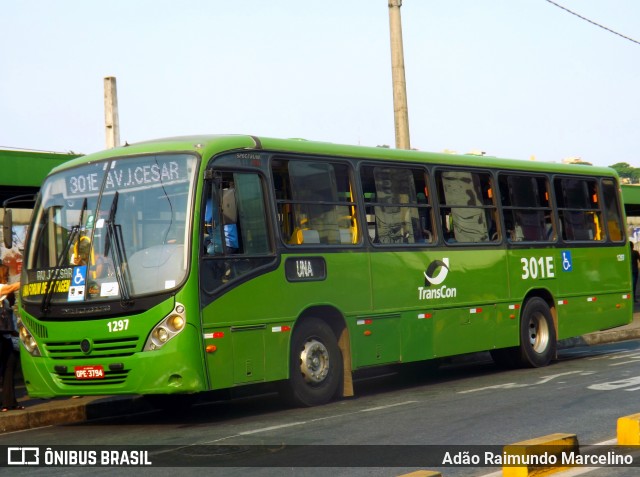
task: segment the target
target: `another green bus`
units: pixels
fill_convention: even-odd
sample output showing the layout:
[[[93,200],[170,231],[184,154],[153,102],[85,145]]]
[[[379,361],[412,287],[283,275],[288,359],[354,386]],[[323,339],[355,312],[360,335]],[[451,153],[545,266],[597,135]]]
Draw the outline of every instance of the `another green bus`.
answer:
[[[11,207],[13,215],[12,222],[16,226],[12,230],[8,229],[0,234],[3,238],[6,231],[7,235],[7,242],[11,241],[12,247],[4,247],[4,240],[0,240],[0,259],[4,268],[0,267],[0,283],[6,281],[13,282],[19,280],[22,261],[22,242],[41,183],[53,168],[80,155],[73,153],[59,153],[20,149],[6,149],[0,149],[0,203],[0,220],[4,219],[4,206]]]
[[[284,396],[297,405],[315,405],[353,394],[352,372],[372,366],[419,362],[489,349],[497,362],[514,366],[543,367],[556,357],[556,340],[630,323],[632,316],[629,252],[617,175],[609,168],[528,162],[485,157],[460,156],[238,135],[172,138],[127,146],[79,158],[56,168],[43,184],[26,247],[19,312],[23,371],[28,392],[33,397],[121,394],[188,394],[275,381]]]
[[[627,217],[636,217],[640,216],[640,185],[629,185],[623,184],[621,187],[622,193],[622,197],[624,205],[625,211]]]

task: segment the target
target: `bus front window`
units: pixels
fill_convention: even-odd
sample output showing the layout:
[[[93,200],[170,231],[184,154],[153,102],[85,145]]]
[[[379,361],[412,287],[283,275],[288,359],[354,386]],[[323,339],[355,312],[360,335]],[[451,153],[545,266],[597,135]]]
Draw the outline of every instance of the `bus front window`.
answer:
[[[129,300],[139,296],[162,292],[179,286],[186,276],[189,227],[187,219],[191,214],[196,158],[188,154],[148,156],[120,159],[86,165],[51,175],[43,185],[41,198],[34,213],[23,280],[23,299],[27,302],[39,302],[57,304],[95,300]]]

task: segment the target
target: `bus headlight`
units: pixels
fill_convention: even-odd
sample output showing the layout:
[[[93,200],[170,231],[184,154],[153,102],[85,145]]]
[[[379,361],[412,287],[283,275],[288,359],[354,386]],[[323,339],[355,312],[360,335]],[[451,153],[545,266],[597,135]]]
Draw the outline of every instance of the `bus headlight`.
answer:
[[[181,303],[176,303],[174,310],[153,328],[146,342],[143,351],[151,351],[159,349],[170,340],[178,334],[184,329],[186,324],[185,313],[185,308]]]
[[[24,324],[20,318],[18,318],[17,322],[19,337],[25,349],[33,356],[41,356],[39,348],[35,339],[31,333]]]

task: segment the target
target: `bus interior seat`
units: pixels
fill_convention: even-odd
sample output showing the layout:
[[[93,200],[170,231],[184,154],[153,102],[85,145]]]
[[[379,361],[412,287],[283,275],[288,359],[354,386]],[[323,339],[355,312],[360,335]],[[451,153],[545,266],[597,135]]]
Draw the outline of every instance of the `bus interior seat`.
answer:
[[[304,244],[317,244],[321,243],[320,239],[320,235],[318,231],[313,229],[296,229],[293,234],[289,242],[291,244],[297,245]]]
[[[442,173],[443,189],[447,205],[452,205],[451,212],[453,220],[453,232],[457,242],[481,242],[489,239],[489,228],[483,211],[479,184],[477,182],[477,175],[462,171],[447,171]],[[466,207],[454,207],[457,205]]]
[[[411,216],[406,214],[406,207],[393,207],[375,206],[375,219],[378,241],[380,243],[392,244],[395,243],[415,243],[413,231],[413,226],[411,220]]]
[[[576,212],[570,211],[564,215],[567,236],[565,238],[572,240],[586,241],[590,240],[594,240],[593,220],[588,220],[586,216],[581,212]]]
[[[518,221],[522,231],[524,241],[539,241],[544,240],[545,230],[544,216],[542,211],[527,211],[525,212],[521,212],[517,214]]]
[[[319,244],[320,242],[320,236],[318,230],[308,229],[306,230],[302,230],[302,243],[308,243]]]
[[[351,244],[353,241],[352,235],[352,231],[349,229],[344,228],[340,228],[339,230],[340,238],[340,243],[343,244]]]

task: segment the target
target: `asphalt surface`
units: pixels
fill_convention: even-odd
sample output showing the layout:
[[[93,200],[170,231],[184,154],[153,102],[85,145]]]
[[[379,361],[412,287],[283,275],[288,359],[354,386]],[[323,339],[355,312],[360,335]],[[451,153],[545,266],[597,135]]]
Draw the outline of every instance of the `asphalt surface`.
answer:
[[[153,410],[152,406],[142,396],[102,396],[44,399],[36,399],[28,397],[20,371],[16,379],[16,393],[19,404],[26,408],[22,410],[12,410],[5,412],[0,412],[0,433],[4,433],[51,425],[65,424]],[[633,320],[631,324],[615,329],[592,333],[578,337],[560,341],[557,346],[562,349],[580,346],[589,346],[635,339],[640,338],[640,305],[636,303]]]

